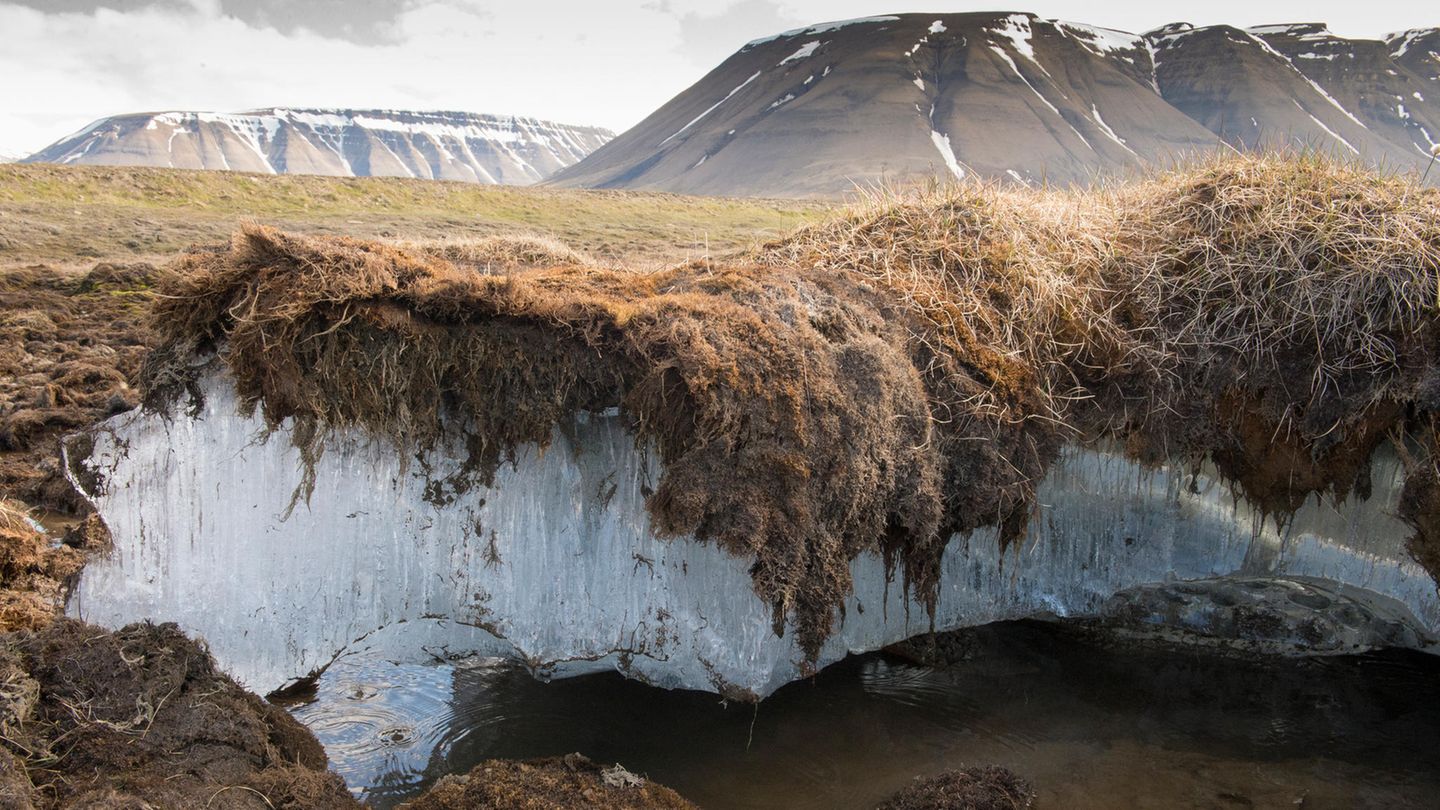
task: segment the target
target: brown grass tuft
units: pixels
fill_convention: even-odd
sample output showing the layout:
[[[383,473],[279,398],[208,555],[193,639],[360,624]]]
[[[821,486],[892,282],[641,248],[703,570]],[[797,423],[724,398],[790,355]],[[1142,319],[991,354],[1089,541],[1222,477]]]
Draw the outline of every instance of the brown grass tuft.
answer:
[[[1403,445],[1411,461],[1406,495],[1418,558],[1440,544],[1428,522],[1440,381],[1440,194],[1314,157],[1233,157],[1099,192],[1032,192],[977,185],[876,200],[722,266],[701,262],[647,274],[574,265],[483,275],[408,249],[346,239],[301,238],[258,227],[238,233],[228,251],[190,254],[154,314],[162,345],[147,364],[147,400],[162,408],[193,383],[193,356],[219,350],[244,397],[272,422],[297,418],[296,436],[312,459],[327,427],[359,425],[406,447],[461,438],[471,453],[470,474],[441,484],[443,497],[461,497],[521,442],[544,442],[577,411],[618,406],[641,441],[656,442],[667,468],[648,505],[660,532],[690,533],[752,560],[756,591],[774,605],[777,633],[792,619],[804,651],[816,656],[851,585],[848,563],[868,549],[903,567],[906,584],[933,606],[940,554],[952,534],[995,525],[1004,544],[1023,535],[1038,484],[1065,441],[1116,440],[1143,462],[1210,460],[1263,508],[1283,518],[1312,494],[1368,494],[1369,455],[1387,437]]]
[[[397,243],[399,247],[486,274],[501,274],[519,269],[545,268],[565,265],[574,266],[595,266],[594,260],[577,251],[555,238],[541,235],[508,234],[477,238],[422,241],[405,241]]]

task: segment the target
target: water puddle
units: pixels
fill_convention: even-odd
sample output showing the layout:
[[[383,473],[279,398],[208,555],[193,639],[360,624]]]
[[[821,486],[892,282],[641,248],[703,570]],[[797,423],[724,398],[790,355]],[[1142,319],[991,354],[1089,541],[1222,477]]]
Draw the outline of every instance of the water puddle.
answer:
[[[323,677],[312,700],[291,709],[324,742],[334,767],[363,799],[383,808],[415,795],[445,773],[463,772],[483,759],[549,756],[575,751],[646,774],[707,808],[867,808],[918,776],[968,764],[1001,764],[1031,779],[1045,807],[1245,807],[1368,808],[1431,807],[1440,791],[1440,659],[1410,653],[1258,663],[1193,654],[1107,647],[1050,625],[1022,622],[983,627],[973,635],[966,662],[940,670],[874,654],[847,659],[808,681],[789,685],[757,707],[724,703],[710,693],[662,691],[608,674],[541,683],[513,664],[491,660],[429,666],[398,666],[379,660],[342,659]]]

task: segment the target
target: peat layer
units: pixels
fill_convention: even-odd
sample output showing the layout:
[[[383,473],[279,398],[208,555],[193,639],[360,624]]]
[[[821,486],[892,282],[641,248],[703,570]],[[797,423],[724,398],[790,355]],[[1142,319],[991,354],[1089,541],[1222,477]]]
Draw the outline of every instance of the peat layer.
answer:
[[[1440,193],[1317,157],[1234,157],[1096,192],[1029,192],[970,186],[872,201],[849,214],[722,263],[694,263],[649,274],[600,269],[581,263],[498,272],[458,265],[427,251],[340,238],[303,238],[256,226],[241,231],[230,246],[183,256],[158,299],[151,323],[160,340],[141,374],[147,404],[165,410],[198,393],[197,360],[218,353],[244,397],[274,425],[293,419],[293,439],[313,461],[331,427],[359,426],[411,453],[444,440],[463,440],[471,461],[463,474],[431,483],[432,501],[464,498],[522,443],[544,443],[577,412],[618,407],[639,441],[659,447],[666,469],[647,503],[656,531],[691,535],[752,561],[754,590],[773,606],[776,633],[792,627],[805,653],[816,657],[851,586],[849,562],[862,551],[880,552],[922,602],[933,603],[941,554],[951,536],[994,525],[1005,545],[1023,536],[1039,482],[1065,442],[1111,440],[1145,463],[1211,461],[1244,495],[1281,521],[1308,497],[1369,496],[1369,456],[1387,438],[1399,447],[1409,469],[1401,514],[1415,530],[1409,547],[1432,574],[1440,573],[1440,431]]]
[[[328,772],[325,751],[309,732],[283,710],[247,692],[217,670],[207,652],[172,625],[137,624],[112,632],[60,617],[40,631],[0,634],[0,806],[19,808],[75,807],[346,808],[358,808],[338,775]]]

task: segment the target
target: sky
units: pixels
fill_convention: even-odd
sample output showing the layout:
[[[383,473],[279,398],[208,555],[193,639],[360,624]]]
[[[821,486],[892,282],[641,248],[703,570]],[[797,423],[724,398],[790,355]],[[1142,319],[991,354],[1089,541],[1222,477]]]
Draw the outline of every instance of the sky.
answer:
[[[32,0],[0,0],[0,157],[28,155],[106,115],[140,111],[181,110],[233,111],[274,106],[303,106],[446,110],[525,115],[624,130],[684,89],[749,40],[821,21],[889,13],[1015,10],[1137,32],[1175,21],[1246,26],[1276,22],[1325,21],[1340,36],[1377,37],[1386,32],[1440,24],[1440,7],[1414,0],[1271,2],[1220,0],[1128,2],[1060,0],[1053,2],[942,2],[938,0],[644,0],[636,3],[599,0]]]

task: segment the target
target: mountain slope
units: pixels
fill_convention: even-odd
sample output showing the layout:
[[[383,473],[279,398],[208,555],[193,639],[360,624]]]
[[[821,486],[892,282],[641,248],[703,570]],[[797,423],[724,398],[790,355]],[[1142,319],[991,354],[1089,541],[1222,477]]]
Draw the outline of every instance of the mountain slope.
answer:
[[[1401,167],[1428,160],[1431,143],[1423,132],[1440,133],[1440,108],[1424,99],[1425,81],[1392,58],[1390,46],[1379,40],[1349,40],[1332,35],[1322,23],[1264,26],[1243,30],[1221,25],[1198,29],[1178,25],[1152,32],[1158,87],[1167,100],[1238,148],[1307,146],[1359,157],[1377,163]]]
[[[1096,166],[1116,167],[1212,144],[1215,136],[1165,103],[1150,87],[1149,53],[1141,38],[1105,30],[1040,20],[1027,14],[901,15],[819,25],[748,44],[688,90],[576,166],[558,174],[555,181],[567,185],[660,189],[693,193],[801,196],[840,193],[856,183],[927,174],[978,174],[1064,181],[1088,179]]]
[[[614,136],[604,129],[563,125],[534,119],[451,112],[297,109],[278,108],[244,113],[167,112],[124,115],[104,119],[24,160],[30,162],[149,166],[345,176],[393,176],[489,183],[526,184],[536,182],[574,163]]]
[[[1268,26],[1248,31],[1227,26],[1199,28],[1180,23],[1138,36],[1018,13],[899,14],[817,25],[751,42],[682,94],[550,182],[570,186],[640,188],[692,193],[827,197],[875,181],[973,175],[1029,182],[1085,183],[1098,176],[1225,145],[1238,149],[1295,145],[1341,152],[1406,170],[1428,161],[1429,137],[1440,132],[1440,86],[1428,95],[1424,88],[1440,71],[1440,39],[1433,30],[1410,31],[1386,41],[1341,40],[1319,25]]]

